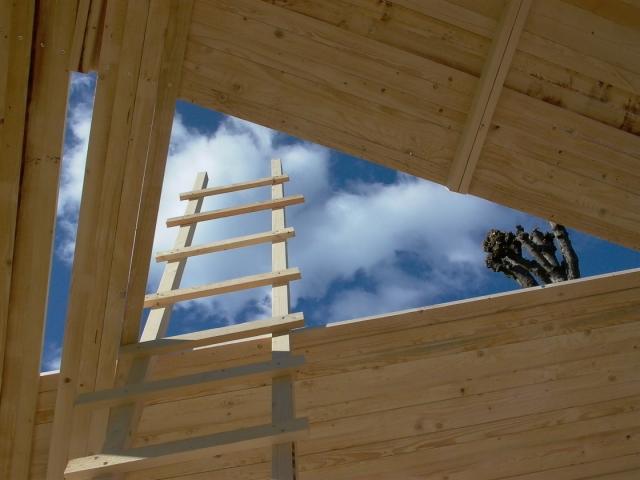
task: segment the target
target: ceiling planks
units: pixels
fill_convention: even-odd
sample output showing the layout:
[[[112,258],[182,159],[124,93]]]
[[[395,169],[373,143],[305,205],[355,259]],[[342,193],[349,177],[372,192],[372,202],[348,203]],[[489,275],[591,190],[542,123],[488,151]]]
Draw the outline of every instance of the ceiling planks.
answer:
[[[290,2],[260,2],[216,0],[197,0],[186,54],[181,96],[191,101],[440,183],[445,183],[481,71],[486,60],[503,1],[481,7],[469,2],[351,0]],[[639,192],[640,132],[637,55],[640,31],[628,25],[640,12],[627,8],[630,18],[624,23],[610,10],[604,18],[590,10],[556,0],[534,2],[511,65],[468,192],[530,213],[553,219],[598,236],[635,248],[640,246]]]

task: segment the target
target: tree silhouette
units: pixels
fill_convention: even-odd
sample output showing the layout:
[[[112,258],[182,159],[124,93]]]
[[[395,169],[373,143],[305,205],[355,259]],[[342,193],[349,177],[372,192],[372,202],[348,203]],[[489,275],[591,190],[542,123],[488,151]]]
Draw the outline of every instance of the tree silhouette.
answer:
[[[579,262],[578,257],[573,247],[566,228],[559,224],[550,221],[551,232],[543,232],[536,228],[528,234],[520,224],[516,228],[516,232],[503,232],[499,230],[493,229],[488,232],[483,244],[484,251],[487,252],[486,263],[487,267],[496,272],[501,272],[513,279],[523,288],[559,282],[580,277]],[[555,256],[559,246],[561,256],[560,260]]]

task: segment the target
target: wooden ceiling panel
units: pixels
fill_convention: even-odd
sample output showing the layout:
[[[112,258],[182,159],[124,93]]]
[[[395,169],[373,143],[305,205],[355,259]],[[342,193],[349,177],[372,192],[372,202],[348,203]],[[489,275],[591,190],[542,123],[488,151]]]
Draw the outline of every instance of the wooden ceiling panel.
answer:
[[[454,153],[500,16],[502,0],[477,6],[475,2],[340,0],[321,2],[315,0],[262,2],[215,0],[197,0],[185,60],[181,96],[187,100],[440,183],[446,183]],[[539,216],[553,219],[598,236],[635,248],[640,247],[640,177],[639,76],[637,59],[640,31],[632,21],[640,12],[616,2],[598,9],[582,1],[573,5],[556,0],[534,2],[516,52],[469,192]],[[622,22],[621,7],[628,15]]]

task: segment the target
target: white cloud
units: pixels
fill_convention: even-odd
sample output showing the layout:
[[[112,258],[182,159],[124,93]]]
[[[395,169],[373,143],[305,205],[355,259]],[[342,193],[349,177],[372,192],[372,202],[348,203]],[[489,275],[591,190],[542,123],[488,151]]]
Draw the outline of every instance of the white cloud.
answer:
[[[525,216],[479,199],[450,193],[443,187],[403,175],[392,185],[352,183],[345,189],[334,191],[330,176],[331,151],[323,147],[301,142],[283,144],[278,132],[236,119],[226,119],[214,133],[190,130],[178,115],[174,121],[170,150],[157,225],[154,251],[171,248],[178,230],[165,228],[165,218],[184,214],[185,202],[179,202],[179,192],[191,190],[197,171],[208,171],[211,185],[221,185],[270,175],[270,158],[280,158],[291,180],[285,187],[286,194],[301,193],[306,196],[306,205],[290,207],[287,211],[288,224],[296,228],[297,236],[289,242],[290,264],[302,270],[303,280],[292,284],[293,304],[302,298],[319,306],[315,311],[306,313],[317,320],[339,320],[423,305],[434,301],[447,292],[472,292],[488,278],[482,259],[481,240],[489,227],[512,228],[515,223],[525,221]],[[188,261],[182,286],[197,285],[271,270],[270,246],[263,245],[233,251],[192,258]],[[65,152],[65,167],[60,195],[59,215],[73,227],[74,219],[67,213],[78,209],[89,128],[89,111],[87,102],[78,102],[70,114],[69,128],[75,140]],[[231,322],[248,309],[256,316],[269,315],[269,289],[259,289],[220,297],[179,304],[183,316],[197,328],[203,328],[207,318]],[[197,226],[194,244],[202,243],[270,229],[270,214],[262,213],[201,223]],[[267,199],[271,190],[264,188],[208,198],[204,203],[203,210]],[[163,266],[152,261],[148,290],[156,290]],[[73,251],[70,236],[60,254]],[[354,281],[355,277],[367,279],[363,282]]]
[[[71,83],[71,106],[67,112],[66,127],[66,141],[65,141],[57,208],[58,220],[57,227],[63,238],[56,251],[57,256],[70,265],[73,259],[78,215],[83,183],[93,104],[93,95],[95,82],[93,76],[87,75],[74,74]]]
[[[61,360],[62,346],[51,343],[47,344],[44,350],[42,366],[43,366],[43,371],[54,371],[60,369]]]

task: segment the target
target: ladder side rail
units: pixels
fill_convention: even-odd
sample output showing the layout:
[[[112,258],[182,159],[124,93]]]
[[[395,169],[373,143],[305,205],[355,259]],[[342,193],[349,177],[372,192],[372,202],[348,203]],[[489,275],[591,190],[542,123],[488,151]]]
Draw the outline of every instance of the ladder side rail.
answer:
[[[272,381],[272,421],[273,425],[286,424],[294,420],[295,414],[292,374],[275,376]],[[294,443],[290,440],[272,445],[272,470],[271,479],[276,480],[295,480],[296,475]],[[272,286],[272,315],[286,315],[290,313],[290,294],[289,285]],[[283,360],[291,357],[290,334],[288,332],[281,334],[274,334],[272,338],[272,359]],[[288,268],[288,257],[286,239],[272,244],[272,271],[277,271]],[[272,230],[282,229],[286,227],[285,208],[272,209]],[[284,186],[281,184],[272,186],[272,200],[275,201],[284,198]],[[280,159],[271,159],[271,172],[273,176],[282,175],[282,164]]]

